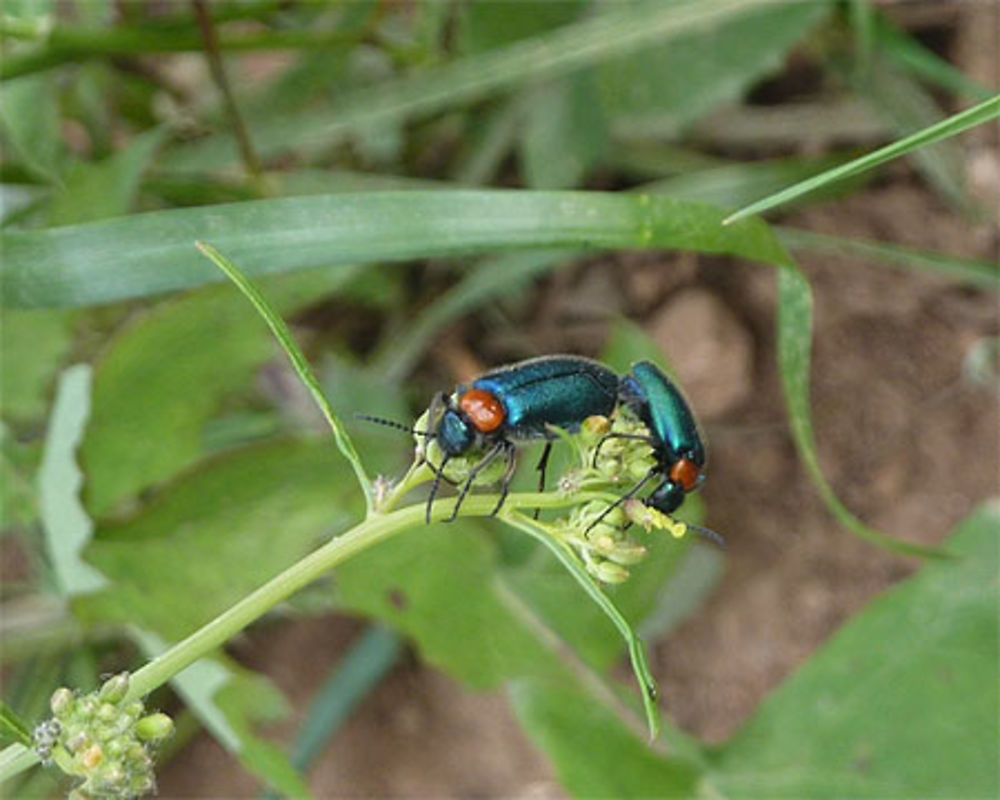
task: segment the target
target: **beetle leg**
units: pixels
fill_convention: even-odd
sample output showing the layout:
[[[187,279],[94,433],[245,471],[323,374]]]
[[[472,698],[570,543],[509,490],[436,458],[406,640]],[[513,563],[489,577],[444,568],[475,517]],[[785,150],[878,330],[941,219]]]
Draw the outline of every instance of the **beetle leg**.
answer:
[[[507,467],[502,481],[500,497],[497,504],[489,516],[495,516],[499,511],[503,505],[509,493],[510,486],[516,466],[515,448],[512,443],[505,441],[505,455],[507,459]]]
[[[614,509],[636,495],[648,483],[659,474],[655,470],[650,472],[643,478],[628,492],[619,498],[599,515],[597,519],[588,526],[585,532],[589,532],[609,514]]]
[[[545,488],[547,466],[553,444],[551,440],[547,440],[540,459],[536,468],[539,473],[538,492],[543,492]],[[540,508],[536,508],[533,515],[533,519],[538,519],[540,512]]]
[[[455,505],[451,514],[445,521],[450,522],[454,521],[457,517],[458,512],[466,496],[469,492],[476,478],[480,472],[491,464],[505,450],[505,445],[510,444],[502,439],[497,442],[477,464],[470,471],[457,498]]]

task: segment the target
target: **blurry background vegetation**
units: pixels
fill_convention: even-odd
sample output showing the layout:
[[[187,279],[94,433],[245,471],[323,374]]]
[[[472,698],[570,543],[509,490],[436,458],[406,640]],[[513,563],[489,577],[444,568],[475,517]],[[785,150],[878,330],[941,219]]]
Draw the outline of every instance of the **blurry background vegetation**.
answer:
[[[6,0],[2,13],[2,438],[3,698],[29,724],[41,719],[56,685],[92,688],[104,672],[133,666],[200,625],[357,518],[361,499],[304,394],[246,301],[193,252],[176,257],[172,237],[210,240],[261,275],[264,292],[292,322],[372,473],[398,474],[410,455],[407,437],[353,422],[354,411],[410,420],[435,392],[492,365],[551,351],[595,355],[622,369],[639,356],[672,363],[706,425],[711,453],[706,519],[731,542],[726,556],[697,545],[651,541],[652,557],[611,594],[649,641],[672,725],[651,750],[645,744],[615,632],[550,559],[495,523],[434,526],[378,548],[302,593],[222,653],[151,698],[177,716],[180,730],[161,757],[162,794],[248,795],[269,784],[288,794],[505,795],[658,796],[710,791],[725,796],[997,796],[996,506],[997,440],[996,204],[1000,193],[996,130],[981,129],[803,199],[775,230],[800,261],[816,294],[813,394],[821,463],[839,495],[867,521],[895,536],[971,556],[931,565],[866,608],[872,598],[919,566],[853,538],[826,513],[791,446],[776,359],[774,270],[720,254],[588,251],[586,236],[527,237],[562,249],[450,247],[472,229],[504,228],[507,207],[489,197],[445,219],[434,203],[455,188],[639,190],[731,210],[996,93],[998,9],[988,2],[769,2],[750,0],[554,3]],[[59,778],[42,769],[18,778],[12,797],[58,793]],[[383,216],[365,216],[365,194],[410,191]],[[694,235],[690,250],[750,252],[750,244],[716,248]],[[336,230],[363,241],[339,251]]]

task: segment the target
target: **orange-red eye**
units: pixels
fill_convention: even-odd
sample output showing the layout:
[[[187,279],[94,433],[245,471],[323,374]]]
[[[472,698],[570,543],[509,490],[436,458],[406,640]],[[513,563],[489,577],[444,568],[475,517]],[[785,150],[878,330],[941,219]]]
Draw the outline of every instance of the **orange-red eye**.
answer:
[[[690,492],[698,485],[700,474],[700,468],[692,461],[687,459],[681,458],[671,466],[669,474],[670,480],[676,484],[679,484],[686,492]]]
[[[459,407],[468,417],[476,429],[482,433],[490,433],[496,431],[504,422],[506,414],[504,407],[494,395],[487,391],[479,389],[473,389],[463,394],[459,401]]]

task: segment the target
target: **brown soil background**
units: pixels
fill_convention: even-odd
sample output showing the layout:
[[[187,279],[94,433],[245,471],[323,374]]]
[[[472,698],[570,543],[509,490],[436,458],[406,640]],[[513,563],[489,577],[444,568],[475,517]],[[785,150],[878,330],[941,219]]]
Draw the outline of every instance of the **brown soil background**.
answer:
[[[671,358],[706,428],[711,452],[710,478],[705,487],[709,525],[729,538],[725,574],[708,603],[651,653],[668,715],[685,730],[714,743],[737,731],[763,698],[872,598],[916,569],[915,562],[889,555],[853,537],[826,512],[797,457],[784,417],[775,357],[775,282],[772,270],[715,259],[649,253],[602,257],[540,282],[519,323],[517,343],[498,341],[498,353],[476,352],[462,344],[464,325],[448,332],[437,347],[457,372],[506,360],[512,348],[529,347],[531,352],[596,352],[607,335],[609,310],[641,322]],[[822,466],[840,498],[867,523],[898,538],[936,545],[983,500],[997,495],[1000,475],[1000,422],[996,385],[976,384],[962,373],[970,348],[983,337],[999,335],[997,295],[957,285],[935,276],[894,270],[850,257],[800,257],[815,293],[813,413]],[[320,797],[562,797],[551,768],[514,722],[502,693],[472,694],[409,654],[368,698],[334,739],[310,774],[311,789]],[[999,243],[995,218],[976,225],[954,214],[902,164],[855,196],[793,215],[788,224],[830,234],[883,240],[956,255],[997,259]],[[268,674],[295,706],[293,716],[272,731],[279,740],[291,741],[313,696],[363,626],[353,619],[330,617],[256,628],[231,650],[241,661]],[[160,796],[258,796],[261,787],[207,736],[200,736],[161,772]],[[996,48],[983,33],[996,9],[981,3],[975,12],[944,14],[956,30],[953,48],[960,67],[996,86]],[[964,139],[972,182],[985,206],[997,209],[1000,175],[996,131],[979,130]]]

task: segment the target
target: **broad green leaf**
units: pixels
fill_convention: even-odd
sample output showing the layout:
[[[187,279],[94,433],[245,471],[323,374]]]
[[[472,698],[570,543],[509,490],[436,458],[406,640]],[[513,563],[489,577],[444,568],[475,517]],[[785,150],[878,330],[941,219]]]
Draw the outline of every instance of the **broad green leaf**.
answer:
[[[94,526],[80,500],[79,494],[84,478],[75,460],[90,412],[91,396],[91,371],[88,365],[77,365],[62,372],[46,436],[45,450],[38,478],[41,514],[46,548],[59,590],[62,594],[71,596],[96,590],[105,586],[106,582],[96,569],[82,560],[81,553],[91,540]]]
[[[849,624],[767,700],[744,729],[718,752],[710,779],[716,793],[729,797],[896,797],[987,798],[999,795],[997,755],[1000,750],[1000,707],[998,671],[1000,660],[997,575],[1000,511],[995,503],[983,507],[963,523],[948,544],[958,559],[926,564],[919,574],[879,598]]]
[[[631,132],[662,133],[664,129],[674,130],[729,101],[736,100],[744,90],[766,73],[779,69],[788,51],[812,28],[830,12],[831,3],[822,0],[808,3],[783,3],[775,7],[760,7],[738,16],[705,21],[674,39],[668,46],[657,45],[626,56],[608,60],[595,70],[607,115],[616,117],[616,127],[624,127]],[[647,5],[662,7],[667,4],[654,2]]]
[[[541,189],[570,188],[579,184],[605,151],[608,138],[607,122],[602,113],[593,82],[588,74],[583,74],[541,86],[532,95],[521,137],[521,154],[525,181],[530,188]]]
[[[0,318],[0,409],[5,419],[17,422],[28,422],[40,420],[45,416],[46,396],[62,361],[66,356],[72,341],[72,316],[66,313],[46,311],[4,310]]]
[[[288,708],[285,697],[263,676],[241,668],[224,658],[203,658],[182,671],[172,679],[171,684],[188,708],[221,746],[241,762],[248,771],[290,797],[309,797],[308,787],[281,748],[257,736],[253,730],[255,724],[274,722],[287,716]],[[166,644],[158,636],[138,631],[136,637],[148,658],[154,658],[166,650]]]
[[[217,282],[222,276],[194,248],[195,239],[204,239],[252,276],[316,266],[546,247],[673,248],[729,254],[770,263],[786,263],[787,257],[767,227],[757,220],[724,228],[720,209],[665,197],[577,192],[494,191],[394,192],[283,198],[202,208],[170,210],[42,231],[0,233],[5,256],[0,267],[2,297],[6,306],[66,306],[95,304]]]
[[[567,685],[554,685],[540,681],[523,680],[512,684],[509,693],[518,719],[536,744],[544,750],[552,761],[562,785],[575,797],[644,798],[689,798],[695,796],[700,770],[693,762],[651,747],[638,732],[630,729],[605,705],[596,703],[585,694]]]
[[[565,75],[609,58],[634,52],[647,46],[670,47],[674,39],[783,2],[779,0],[675,0],[670,3],[655,2],[641,8],[616,8],[507,46],[463,58],[366,89],[358,89],[339,98],[336,108],[280,115],[252,126],[254,144],[264,158],[295,151],[302,157],[323,153],[344,140],[374,126],[393,125],[487,97],[497,92]],[[169,168],[208,171],[227,167],[237,162],[237,154],[229,134],[177,149],[165,162]]]
[[[481,0],[462,7],[457,30],[457,46],[463,54],[471,55],[489,50],[554,29],[571,22],[580,15],[583,5],[579,0],[567,0],[551,3],[511,3],[504,0]]]
[[[864,172],[891,160],[926,146],[959,134],[971,128],[997,118],[1000,114],[1000,94],[993,98],[949,117],[938,123],[923,129],[864,156],[805,180],[745,207],[724,221],[729,224],[776,207],[833,182]]]
[[[86,557],[113,582],[104,592],[78,599],[75,609],[87,621],[115,621],[141,626],[169,641],[179,640],[295,561],[358,512],[349,498],[356,493],[342,459],[328,443],[303,442],[261,445],[207,459],[162,492],[132,519],[101,525]]]
[[[498,581],[496,548],[483,534],[479,526],[464,521],[450,525],[434,525],[409,536],[396,537],[340,566],[336,574],[337,599],[347,608],[378,618],[417,641],[425,659],[476,689],[495,688],[511,677],[540,673],[555,677],[562,671],[545,647],[511,610],[512,592]],[[577,594],[578,602],[584,603],[583,594]]]
[[[7,81],[0,96],[0,112],[4,128],[13,150],[28,169],[47,181],[57,182],[65,157],[65,147],[61,137],[58,101],[56,91],[55,76],[51,74],[40,74]]]
[[[64,185],[55,195],[50,211],[50,224],[54,226],[85,222],[128,214],[130,210],[144,171],[166,136],[166,129],[154,129],[137,137],[125,149],[97,164],[75,162],[67,171]]]
[[[88,507],[97,517],[106,514],[123,501],[169,477],[198,458],[205,448],[205,429],[210,418],[218,412],[226,399],[250,388],[256,368],[278,353],[268,332],[239,293],[227,286],[165,302],[139,314],[112,338],[95,370],[94,409],[80,456],[87,472],[86,500]],[[333,290],[351,271],[318,270],[267,282],[276,305],[287,313]]]

